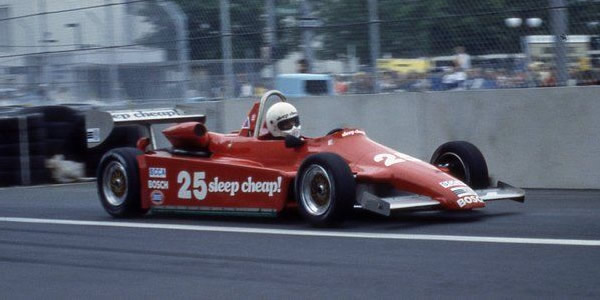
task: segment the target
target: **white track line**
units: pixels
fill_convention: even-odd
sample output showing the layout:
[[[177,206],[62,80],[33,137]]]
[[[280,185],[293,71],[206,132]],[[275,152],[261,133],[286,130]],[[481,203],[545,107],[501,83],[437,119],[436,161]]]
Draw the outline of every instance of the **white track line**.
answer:
[[[600,240],[553,239],[531,238],[497,237],[471,236],[443,235],[406,234],[384,233],[352,232],[278,229],[235,227],[228,227],[193,225],[167,224],[151,223],[115,222],[73,220],[49,219],[7,217],[0,217],[0,222],[61,225],[88,226],[114,227],[121,228],[157,229],[211,232],[244,233],[299,236],[324,237],[354,238],[375,239],[410,240],[443,241],[468,242],[493,243],[518,244],[557,245],[582,246],[600,246]]]

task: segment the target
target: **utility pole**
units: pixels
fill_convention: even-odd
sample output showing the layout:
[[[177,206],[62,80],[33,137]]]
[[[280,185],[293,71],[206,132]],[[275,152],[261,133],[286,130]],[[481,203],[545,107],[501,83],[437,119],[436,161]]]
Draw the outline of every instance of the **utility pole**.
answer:
[[[47,101],[48,99],[49,82],[47,66],[48,62],[48,48],[46,44],[49,38],[49,32],[47,32],[47,23],[46,4],[45,0],[38,0],[38,4],[39,22],[40,39],[42,54],[40,57],[40,86],[38,87],[42,89],[42,94],[43,100]]]
[[[379,93],[380,89],[377,70],[377,60],[379,56],[380,50],[380,38],[379,25],[380,21],[378,17],[378,0],[368,0],[369,22],[370,55],[371,61],[371,74],[373,86],[373,93]]]
[[[551,20],[551,30],[554,37],[555,63],[557,74],[557,86],[565,86],[568,79],[568,67],[567,54],[565,42],[568,40],[568,18],[566,4],[566,0],[550,0],[551,10],[550,14]]]
[[[277,77],[277,70],[275,61],[273,58],[275,54],[275,49],[277,45],[276,24],[275,0],[267,0],[265,5],[267,13],[267,39],[268,45],[267,64],[271,66],[273,78]]]
[[[221,25],[222,47],[223,63],[224,85],[224,98],[233,98],[235,89],[234,86],[234,80],[232,56],[232,38],[230,22],[230,7],[229,0],[220,0],[220,21]]]
[[[118,63],[116,59],[114,36],[113,11],[112,0],[105,0],[105,15],[106,35],[107,45],[110,47],[109,52],[110,53],[109,58],[108,67],[109,65],[109,78],[108,83],[110,99],[113,101],[117,100],[119,96],[118,71]]]
[[[307,62],[307,73],[313,73],[314,59],[312,48],[312,45],[311,45],[314,33],[313,30],[313,26],[301,25],[302,29],[303,45],[304,54],[304,58]],[[307,22],[314,19],[311,16],[311,5],[309,0],[303,0],[301,6],[302,17],[302,21]]]
[[[187,96],[189,81],[189,42],[187,38],[188,34],[187,25],[187,17],[181,8],[173,2],[169,1],[162,1],[158,3],[163,7],[174,23],[176,29],[176,33],[178,57],[179,71],[182,78],[180,88],[181,98],[185,99]]]

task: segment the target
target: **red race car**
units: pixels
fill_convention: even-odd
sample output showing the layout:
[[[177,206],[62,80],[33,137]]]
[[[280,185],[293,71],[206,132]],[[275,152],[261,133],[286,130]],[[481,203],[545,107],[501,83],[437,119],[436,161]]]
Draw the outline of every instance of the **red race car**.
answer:
[[[312,225],[323,226],[340,224],[352,209],[363,209],[387,216],[398,210],[469,210],[485,207],[485,201],[507,199],[524,202],[524,191],[500,182],[494,188],[489,185],[487,165],[480,151],[470,143],[460,141],[445,143],[437,149],[429,163],[401,153],[370,140],[363,130],[349,128],[333,130],[325,136],[316,138],[300,137],[296,134],[275,136],[265,120],[267,101],[271,96],[276,96],[285,104],[285,98],[279,91],[269,91],[252,107],[240,131],[228,134],[208,132],[201,117],[196,121],[183,122],[162,131],[173,147],[166,149],[148,149],[156,138],[143,138],[138,141],[137,148],[117,148],[104,155],[98,167],[97,186],[102,205],[109,214],[116,217],[139,216],[150,211],[172,211],[217,214],[275,215],[287,209],[297,209]],[[150,112],[148,124],[158,119],[172,122],[178,117]],[[297,114],[291,118],[282,118],[290,114],[279,116],[277,120],[291,120],[281,130],[299,127]],[[123,114],[113,113],[114,117],[123,118]]]

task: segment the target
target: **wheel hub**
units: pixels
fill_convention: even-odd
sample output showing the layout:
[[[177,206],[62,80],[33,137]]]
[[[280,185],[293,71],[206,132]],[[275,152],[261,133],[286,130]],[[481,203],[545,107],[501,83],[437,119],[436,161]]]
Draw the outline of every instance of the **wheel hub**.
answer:
[[[302,178],[301,201],[308,212],[313,215],[322,215],[330,208],[332,196],[331,182],[328,174],[324,168],[318,165],[313,165],[308,167]]]
[[[102,189],[104,196],[109,204],[114,206],[118,206],[123,204],[127,195],[127,177],[124,166],[120,162],[116,161],[111,161],[104,169],[102,178],[103,180],[103,187]]]

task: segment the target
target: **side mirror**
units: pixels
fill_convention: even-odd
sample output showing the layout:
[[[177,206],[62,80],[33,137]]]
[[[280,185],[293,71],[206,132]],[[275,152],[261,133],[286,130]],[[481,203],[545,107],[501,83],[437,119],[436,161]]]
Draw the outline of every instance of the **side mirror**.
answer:
[[[285,138],[285,146],[288,148],[297,148],[303,146],[305,143],[306,142],[302,139],[301,138],[290,135],[286,135]]]

